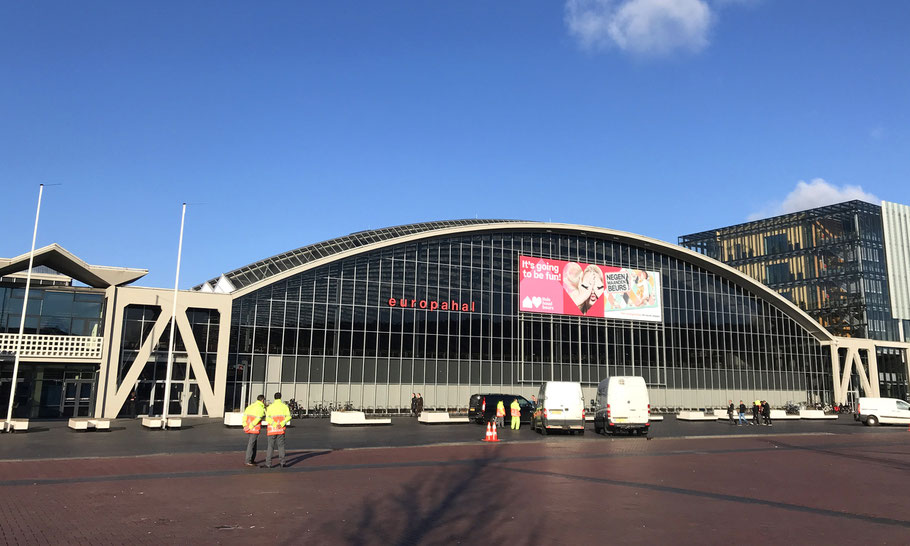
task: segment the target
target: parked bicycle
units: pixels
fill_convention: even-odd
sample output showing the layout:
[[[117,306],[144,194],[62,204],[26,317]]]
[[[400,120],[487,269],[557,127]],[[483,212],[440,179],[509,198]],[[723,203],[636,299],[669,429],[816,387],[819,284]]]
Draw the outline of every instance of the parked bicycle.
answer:
[[[792,401],[787,401],[784,407],[786,414],[791,415],[795,415],[799,414],[800,410],[800,405]]]

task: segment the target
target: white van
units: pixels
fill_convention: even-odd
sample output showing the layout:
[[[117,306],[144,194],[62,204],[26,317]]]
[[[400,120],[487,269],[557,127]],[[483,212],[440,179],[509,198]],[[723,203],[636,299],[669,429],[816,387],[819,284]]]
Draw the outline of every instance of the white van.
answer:
[[[585,426],[585,413],[583,393],[580,382],[551,381],[543,383],[539,390],[537,404],[531,423],[532,430],[536,429],[542,434],[546,435],[550,430],[567,430],[584,434]]]
[[[873,426],[879,424],[899,424],[910,425],[910,404],[902,400],[890,398],[872,398],[860,397],[857,409],[858,420],[869,426]]]
[[[644,378],[637,376],[615,376],[601,381],[598,386],[594,422],[595,432],[599,434],[605,431],[614,433],[618,430],[624,430],[630,433],[647,434],[650,426],[650,404],[648,391]]]

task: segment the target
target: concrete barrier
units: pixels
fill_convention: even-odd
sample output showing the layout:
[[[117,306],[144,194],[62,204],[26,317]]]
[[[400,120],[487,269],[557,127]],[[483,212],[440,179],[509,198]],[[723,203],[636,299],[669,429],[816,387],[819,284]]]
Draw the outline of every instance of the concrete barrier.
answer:
[[[9,425],[9,429],[7,429],[7,425],[6,421],[2,421],[2,428],[5,432],[28,431],[29,425],[29,419],[11,419]]]
[[[88,418],[70,418],[68,422],[68,427],[74,430],[87,430],[91,428]]]
[[[365,413],[360,411],[332,411],[330,415],[330,423],[334,425],[391,425],[391,418],[379,419],[366,419]]]
[[[663,421],[664,419],[665,418],[661,415],[651,415],[649,418],[650,421]]]
[[[162,429],[164,422],[162,417],[142,417],[142,426],[151,429]],[[167,417],[167,429],[179,429],[182,425],[182,418]]]
[[[717,416],[713,415],[707,415],[701,411],[682,411],[675,415],[677,420],[690,421],[713,421],[717,419]]]
[[[469,423],[469,417],[452,417],[448,412],[433,412],[423,411],[418,417],[418,422],[426,424],[446,424]]]
[[[84,431],[93,430],[110,430],[111,423],[112,419],[80,418],[71,418],[68,422],[68,427],[74,430],[80,430]]]
[[[161,429],[163,424],[162,418],[158,417],[143,417],[141,423],[143,427],[155,429]]]
[[[771,409],[771,416],[772,422],[778,420],[798,420],[802,417],[798,414],[787,414],[785,410],[777,410]]]
[[[243,426],[243,412],[225,412],[224,417],[224,425],[230,427],[238,427]]]
[[[818,420],[831,419],[835,420],[839,417],[835,414],[825,414],[823,410],[807,409],[801,409],[799,413],[800,418],[803,419]]]

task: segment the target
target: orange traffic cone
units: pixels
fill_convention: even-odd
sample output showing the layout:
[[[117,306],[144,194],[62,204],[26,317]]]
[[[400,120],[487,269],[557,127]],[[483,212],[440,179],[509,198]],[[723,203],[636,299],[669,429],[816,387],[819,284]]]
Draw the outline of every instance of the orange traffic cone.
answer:
[[[492,441],[493,434],[492,429],[492,424],[488,422],[485,438],[482,440],[487,442]]]
[[[495,423],[494,421],[492,428],[492,437],[490,441],[493,442],[497,442],[499,441],[497,432],[497,428]]]

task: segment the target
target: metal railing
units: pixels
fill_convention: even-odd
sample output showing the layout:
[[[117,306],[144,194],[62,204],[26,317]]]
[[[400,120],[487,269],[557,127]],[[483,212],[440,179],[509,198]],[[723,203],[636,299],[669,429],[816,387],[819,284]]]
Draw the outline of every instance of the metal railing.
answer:
[[[89,359],[95,359],[100,360],[102,352],[103,338],[95,336],[81,336],[30,334],[23,334],[22,339],[20,358]],[[0,354],[14,355],[17,347],[18,333],[0,333]]]

